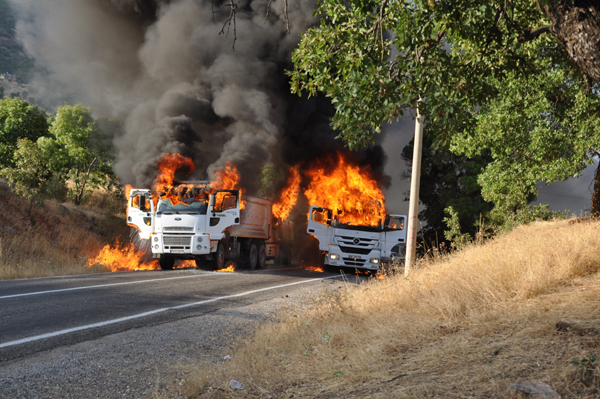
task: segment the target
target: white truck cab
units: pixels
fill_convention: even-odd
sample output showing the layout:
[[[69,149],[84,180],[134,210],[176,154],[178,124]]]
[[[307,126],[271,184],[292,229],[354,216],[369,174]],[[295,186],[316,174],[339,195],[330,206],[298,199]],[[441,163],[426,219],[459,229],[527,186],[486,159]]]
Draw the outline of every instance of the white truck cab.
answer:
[[[382,226],[375,227],[350,225],[341,223],[335,216],[330,209],[312,206],[310,208],[307,232],[317,238],[319,242],[319,249],[323,252],[325,265],[341,267],[350,267],[359,269],[376,270],[383,264],[403,258],[406,244],[405,215],[387,215]]]
[[[221,254],[217,253],[219,242],[225,237],[227,228],[240,223],[240,196],[238,190],[217,190],[209,195],[199,196],[191,188],[189,194],[184,197],[181,202],[174,204],[165,196],[159,197],[155,206],[150,190],[132,189],[129,199],[128,208],[128,224],[137,228],[141,239],[150,240],[153,257],[158,258],[162,269],[171,269],[176,258],[183,259],[198,259],[202,255],[208,255],[209,261],[214,258],[211,254],[222,255],[224,261],[223,249]]]
[[[275,222],[272,212],[272,201],[244,195],[244,209],[241,209],[240,190],[222,190],[210,191],[208,182],[180,182],[172,189],[171,193],[178,193],[174,204],[166,194],[159,195],[155,203],[151,191],[146,189],[132,189],[128,201],[128,224],[137,228],[141,239],[150,240],[153,257],[159,260],[160,267],[165,270],[172,269],[176,259],[193,259],[199,268],[214,270],[223,268],[227,260],[232,260],[251,269],[258,267],[264,267],[267,260],[273,259],[281,263],[288,263],[292,259],[293,227],[291,223]]]

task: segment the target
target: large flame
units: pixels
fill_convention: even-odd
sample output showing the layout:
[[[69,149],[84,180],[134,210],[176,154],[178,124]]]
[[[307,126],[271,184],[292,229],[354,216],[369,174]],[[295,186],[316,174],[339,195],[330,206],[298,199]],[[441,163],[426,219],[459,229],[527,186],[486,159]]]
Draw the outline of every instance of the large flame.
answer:
[[[333,168],[327,167],[324,163],[319,163],[309,170],[305,171],[305,175],[310,178],[310,183],[304,194],[311,205],[327,208],[333,211],[333,217],[337,218],[341,223],[353,225],[377,226],[384,220],[386,212],[384,203],[385,198],[377,183],[372,177],[369,169],[348,164],[342,155],[338,155]]]
[[[131,243],[124,245],[118,242],[114,246],[106,245],[99,253],[96,257],[88,259],[87,262],[88,267],[95,265],[103,265],[112,272],[122,271],[145,270],[152,270],[159,269],[158,262],[143,262],[143,258],[145,253],[137,249],[133,243]]]
[[[159,197],[165,197],[170,200],[173,205],[177,205],[185,198],[189,198],[193,197],[199,200],[206,198],[206,195],[210,194],[216,190],[230,190],[239,189],[241,194],[246,191],[239,186],[240,176],[239,172],[236,166],[228,162],[224,169],[216,172],[217,179],[208,185],[180,184],[175,185],[174,181],[175,173],[179,170],[183,168],[186,173],[190,174],[194,172],[195,168],[194,162],[191,158],[177,154],[166,154],[161,157],[157,163],[158,173],[151,188],[155,208]],[[239,205],[242,210],[245,206],[245,201],[241,200]],[[217,208],[222,198],[217,198]]]
[[[240,175],[236,166],[229,162],[227,162],[224,169],[216,172],[217,180],[210,183],[210,188],[213,190],[231,190],[238,189],[241,196],[245,191],[245,189],[239,187]],[[220,208],[223,198],[226,194],[221,192],[221,195],[217,195],[215,199],[215,209]],[[246,201],[240,198],[240,209],[244,209],[246,205]]]
[[[214,190],[231,190],[239,188],[240,175],[238,170],[236,166],[229,162],[225,163],[225,169],[216,172],[217,180],[210,183],[210,188]]]
[[[175,205],[181,202],[181,193],[176,193],[173,188],[174,178],[176,172],[180,169],[185,168],[188,174],[192,173],[196,169],[192,159],[178,154],[164,154],[158,161],[157,165],[158,173],[154,180],[151,188],[155,205],[158,199],[159,194],[164,193],[167,198]]]
[[[297,201],[298,195],[300,191],[301,176],[297,169],[293,167],[290,170],[290,175],[287,181],[287,185],[282,192],[278,201],[273,206],[273,216],[282,220],[286,220]]]

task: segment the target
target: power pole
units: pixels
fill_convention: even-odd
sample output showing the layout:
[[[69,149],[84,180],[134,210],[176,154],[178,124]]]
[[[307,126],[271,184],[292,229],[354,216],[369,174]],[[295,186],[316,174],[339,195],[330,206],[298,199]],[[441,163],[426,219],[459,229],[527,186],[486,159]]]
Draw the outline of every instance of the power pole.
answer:
[[[424,117],[421,116],[417,107],[416,123],[415,128],[414,145],[412,167],[410,196],[408,222],[408,237],[406,250],[405,269],[405,275],[408,275],[412,266],[413,266],[416,254],[416,243],[418,224],[418,213],[419,195],[420,181],[421,159],[423,135],[423,127]]]

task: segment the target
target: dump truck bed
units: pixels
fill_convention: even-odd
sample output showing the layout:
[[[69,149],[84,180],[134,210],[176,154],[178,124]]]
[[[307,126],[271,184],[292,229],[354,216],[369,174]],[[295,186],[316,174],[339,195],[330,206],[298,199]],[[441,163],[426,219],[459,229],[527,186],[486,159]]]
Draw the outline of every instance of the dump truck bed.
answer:
[[[245,208],[240,211],[240,224],[238,225],[231,226],[231,232],[232,236],[266,239],[270,237],[272,218],[272,202],[268,200],[258,198],[244,195],[243,200],[247,201]]]

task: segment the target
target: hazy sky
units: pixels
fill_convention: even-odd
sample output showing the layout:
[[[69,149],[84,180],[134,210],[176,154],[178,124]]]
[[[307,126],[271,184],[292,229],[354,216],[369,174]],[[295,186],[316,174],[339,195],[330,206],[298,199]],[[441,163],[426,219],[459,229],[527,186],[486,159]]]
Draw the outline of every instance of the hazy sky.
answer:
[[[403,193],[410,189],[409,181],[401,179],[400,174],[408,168],[400,156],[403,148],[413,138],[415,126],[410,115],[406,115],[403,120],[383,127],[383,136],[379,141],[382,145],[388,157],[385,172],[393,178],[390,188],[383,190],[386,197],[387,212],[394,214],[408,214],[408,201],[403,201],[404,197]],[[543,186],[540,189],[538,199],[531,204],[549,204],[552,209],[556,211],[568,210],[572,213],[579,214],[584,210],[591,208],[594,173],[597,163],[597,159],[595,164],[587,168],[580,178],[572,178],[566,181]],[[423,134],[427,134],[426,127]]]

